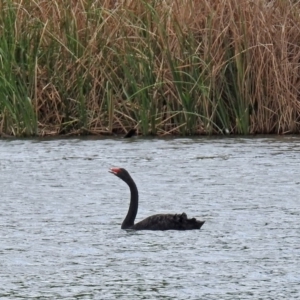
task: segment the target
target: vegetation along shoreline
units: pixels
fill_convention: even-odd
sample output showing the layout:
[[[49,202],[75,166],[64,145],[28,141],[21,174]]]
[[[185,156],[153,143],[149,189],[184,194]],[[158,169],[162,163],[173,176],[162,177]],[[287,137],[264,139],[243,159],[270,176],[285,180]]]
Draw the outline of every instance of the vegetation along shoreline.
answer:
[[[179,0],[160,0],[32,1],[9,0],[0,2],[0,137],[15,136],[102,135],[125,134],[137,128],[137,134],[161,136],[169,135],[262,134],[299,134],[300,127],[300,1],[269,1],[207,0],[201,1]]]

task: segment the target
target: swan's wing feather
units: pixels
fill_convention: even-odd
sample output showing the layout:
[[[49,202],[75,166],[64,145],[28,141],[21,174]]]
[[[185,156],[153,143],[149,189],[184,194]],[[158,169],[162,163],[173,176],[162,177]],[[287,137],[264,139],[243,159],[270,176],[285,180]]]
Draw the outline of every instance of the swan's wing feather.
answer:
[[[183,230],[200,229],[204,222],[205,221],[199,221],[194,218],[188,219],[186,213],[180,214],[159,214],[151,216],[135,224],[131,229],[140,230]]]

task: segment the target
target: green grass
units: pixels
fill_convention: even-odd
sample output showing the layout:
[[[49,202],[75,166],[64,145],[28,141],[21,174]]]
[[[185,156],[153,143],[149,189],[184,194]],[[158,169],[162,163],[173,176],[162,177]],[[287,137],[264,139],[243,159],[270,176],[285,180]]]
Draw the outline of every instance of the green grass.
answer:
[[[5,10],[1,10],[0,19],[2,26],[0,41],[0,98],[1,126],[1,131],[10,133],[17,136],[32,135],[37,135],[37,119],[33,104],[36,100],[35,89],[36,91],[36,74],[38,50],[35,46],[39,44],[40,27],[32,22],[29,36],[18,36],[15,26],[18,16],[18,9],[13,7],[12,3],[8,2],[9,6]],[[32,41],[34,46],[30,46]]]

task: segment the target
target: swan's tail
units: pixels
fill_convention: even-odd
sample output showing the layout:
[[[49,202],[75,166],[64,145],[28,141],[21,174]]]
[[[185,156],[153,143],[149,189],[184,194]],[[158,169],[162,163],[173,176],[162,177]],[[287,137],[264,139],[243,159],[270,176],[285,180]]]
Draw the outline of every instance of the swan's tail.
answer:
[[[200,229],[205,222],[206,221],[202,221],[198,220],[195,218],[188,219],[188,218],[185,212],[180,215],[175,215],[179,218],[180,224],[181,222],[185,230],[186,229]]]

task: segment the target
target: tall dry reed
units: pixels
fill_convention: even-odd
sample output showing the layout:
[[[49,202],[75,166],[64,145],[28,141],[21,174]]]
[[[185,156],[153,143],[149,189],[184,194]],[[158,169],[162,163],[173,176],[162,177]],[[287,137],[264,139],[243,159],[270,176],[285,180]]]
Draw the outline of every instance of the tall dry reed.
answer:
[[[259,133],[299,133],[300,90],[300,1],[260,0],[255,1],[221,0],[192,1],[188,0],[153,0],[51,1],[31,0],[7,1],[2,0],[0,7],[0,132],[13,135],[84,134],[109,134],[113,132],[124,132],[138,124],[139,131],[145,134],[208,134],[229,132],[246,134]]]

